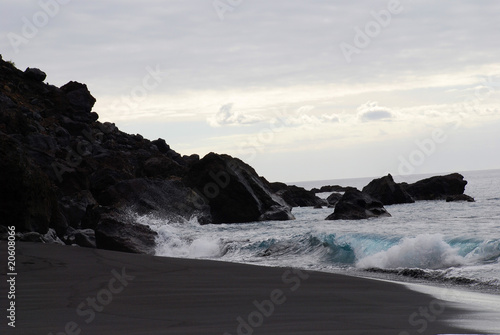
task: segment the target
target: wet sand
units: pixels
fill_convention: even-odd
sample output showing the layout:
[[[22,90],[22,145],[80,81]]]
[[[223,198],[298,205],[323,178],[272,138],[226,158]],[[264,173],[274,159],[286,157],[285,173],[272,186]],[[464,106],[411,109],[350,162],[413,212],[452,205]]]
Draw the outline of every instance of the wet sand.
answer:
[[[394,334],[399,335],[416,334],[467,333],[448,324],[447,320],[465,313],[456,307],[425,294],[412,291],[400,284],[334,274],[301,271],[283,268],[274,268],[201,260],[190,260],[148,256],[74,247],[18,242],[16,260],[16,329],[6,326],[7,280],[0,281],[2,322],[0,334],[40,335],[87,334],[105,335],[208,334],[271,334],[275,335],[356,334]],[[3,240],[0,244],[2,264],[2,274],[5,279],[7,256],[7,243]]]

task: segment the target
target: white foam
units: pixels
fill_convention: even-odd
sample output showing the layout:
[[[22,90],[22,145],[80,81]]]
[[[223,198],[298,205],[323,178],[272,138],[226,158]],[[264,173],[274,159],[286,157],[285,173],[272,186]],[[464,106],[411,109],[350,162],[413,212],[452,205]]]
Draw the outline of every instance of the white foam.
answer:
[[[384,269],[405,268],[438,269],[464,264],[466,260],[458,254],[458,249],[454,249],[444,241],[442,235],[438,234],[423,234],[412,238],[404,238],[399,244],[392,247],[387,250],[362,258],[357,262],[356,266],[360,268],[380,268]]]

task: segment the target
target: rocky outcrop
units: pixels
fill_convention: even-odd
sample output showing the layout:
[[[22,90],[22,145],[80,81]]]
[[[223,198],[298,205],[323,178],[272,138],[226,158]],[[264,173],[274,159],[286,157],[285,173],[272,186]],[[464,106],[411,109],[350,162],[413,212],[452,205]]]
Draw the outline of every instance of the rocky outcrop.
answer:
[[[376,199],[381,201],[385,205],[389,205],[407,203],[415,203],[414,199],[401,187],[401,185],[395,183],[390,173],[387,176],[377,179],[372,180],[369,184],[362,189],[363,192],[368,194],[372,197]]]
[[[273,191],[278,195],[284,199],[291,207],[307,207],[324,206],[328,204],[325,200],[318,197],[312,192],[300,187],[293,185],[287,185],[283,183],[271,183]]]
[[[356,190],[356,188],[354,187],[349,186],[345,187],[338,185],[325,185],[318,189],[319,188],[315,188],[311,189],[311,192],[315,193],[334,192],[345,192],[349,190]]]
[[[185,183],[197,192],[200,202],[209,206],[212,219],[212,223],[235,223],[265,220],[289,220],[294,218],[289,207],[282,199],[274,194],[270,188],[257,174],[254,169],[240,160],[227,155],[221,155],[214,153],[209,153],[198,162],[193,164],[184,179]]]
[[[54,230],[59,241],[69,244],[126,251],[151,253],[154,233],[130,221],[127,215],[131,211],[141,214],[150,214],[167,219],[182,221],[197,216],[200,223],[241,222],[260,220],[284,220],[293,218],[288,207],[282,199],[272,193],[265,182],[261,181],[253,169],[235,158],[210,154],[201,161],[198,155],[182,156],[176,152],[162,139],[151,141],[138,134],[134,135],[122,132],[112,123],[98,121],[98,116],[92,109],[96,101],[85,84],[72,81],[59,88],[44,83],[46,76],[42,70],[29,68],[23,72],[0,58],[0,172],[0,227],[14,225],[19,235],[32,240],[50,240],[44,236]],[[228,173],[229,185],[220,188],[220,180],[221,173]],[[214,185],[221,191],[216,197]]]
[[[328,220],[355,220],[379,217],[387,217],[391,216],[383,206],[381,202],[373,198],[369,195],[363,192],[356,190],[348,190],[342,197],[336,205],[334,212],[325,219]]]
[[[467,183],[462,175],[458,173],[455,173],[443,176],[436,176],[418,181],[412,184],[408,184],[404,183],[400,184],[404,190],[412,196],[416,200],[444,200],[449,196],[459,195],[464,193],[465,187]]]

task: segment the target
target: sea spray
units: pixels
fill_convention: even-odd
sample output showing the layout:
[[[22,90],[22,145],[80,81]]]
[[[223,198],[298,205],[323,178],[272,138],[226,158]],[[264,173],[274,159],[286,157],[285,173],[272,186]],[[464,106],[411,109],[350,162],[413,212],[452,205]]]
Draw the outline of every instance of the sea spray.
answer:
[[[358,261],[356,266],[360,268],[380,268],[384,269],[401,268],[441,269],[460,265],[465,263],[464,258],[458,254],[458,249],[453,248],[443,240],[442,234],[423,234],[413,238],[404,238],[399,244],[392,247],[387,250],[368,256]]]

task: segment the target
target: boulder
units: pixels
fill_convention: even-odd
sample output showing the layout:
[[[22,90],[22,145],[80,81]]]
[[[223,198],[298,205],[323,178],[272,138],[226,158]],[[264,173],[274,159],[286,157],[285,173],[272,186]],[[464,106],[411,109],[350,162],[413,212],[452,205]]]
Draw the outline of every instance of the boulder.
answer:
[[[458,195],[454,195],[446,197],[446,202],[467,201],[468,202],[475,202],[475,199],[472,197],[465,194],[460,194]]]
[[[266,182],[259,177],[253,168],[236,158],[226,155],[221,155],[213,153],[209,153],[198,162],[192,165],[184,180],[187,185],[195,190],[203,200],[205,204],[209,205],[212,219],[212,223],[239,223],[273,219],[282,220],[294,219],[290,208],[281,198],[274,194]]]
[[[395,183],[390,173],[387,176],[377,179],[372,180],[368,185],[364,187],[362,191],[368,194],[372,197],[381,201],[385,205],[389,205],[407,203],[413,203],[415,202],[411,196],[401,187],[401,185]]]
[[[444,200],[449,196],[458,195],[463,194],[467,183],[462,175],[458,173],[454,173],[443,176],[436,176],[418,181],[412,184],[404,184],[406,183],[399,184],[416,200]]]
[[[155,240],[158,234],[149,228],[149,227],[131,222],[123,221],[114,217],[104,217],[99,223],[95,231],[95,239],[97,248],[102,249],[143,254],[149,254],[153,255],[155,252]]]
[[[25,71],[24,73],[26,78],[30,79],[35,81],[42,82],[46,79],[46,73],[37,68],[30,68],[28,67]]]
[[[85,84],[77,83],[79,82],[70,81],[70,82],[61,87],[61,91],[65,93],[68,100],[71,106],[78,112],[90,115],[90,113],[96,101],[96,100],[91,94]],[[85,121],[90,121],[91,119],[90,117],[89,119],[85,119]],[[77,121],[83,121],[82,119]]]
[[[82,247],[91,248],[96,248],[95,231],[92,229],[76,229],[78,230],[73,230],[68,233],[66,237],[65,242],[70,245],[77,245]]]
[[[381,202],[373,198],[369,195],[363,192],[356,190],[348,190],[342,197],[336,205],[334,212],[325,219],[328,220],[355,220],[372,218],[377,217],[389,217],[391,216],[383,206]]]

